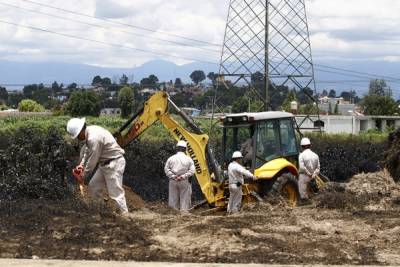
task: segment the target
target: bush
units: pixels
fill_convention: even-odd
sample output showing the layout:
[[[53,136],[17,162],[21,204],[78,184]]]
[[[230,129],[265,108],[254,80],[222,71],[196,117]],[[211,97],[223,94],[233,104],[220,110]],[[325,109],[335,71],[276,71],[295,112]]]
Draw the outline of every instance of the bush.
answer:
[[[21,112],[42,112],[45,110],[44,107],[35,101],[30,99],[23,99],[18,105],[18,110]]]
[[[65,109],[70,115],[75,117],[80,116],[99,116],[101,108],[101,100],[98,94],[92,91],[80,91],[72,93],[72,94],[67,103]]]
[[[355,174],[363,172],[375,172],[381,169],[380,161],[384,159],[384,152],[386,149],[386,143],[384,137],[385,135],[378,136],[374,135],[362,135],[358,136],[352,135],[346,135],[308,134],[313,144],[312,150],[318,154],[320,158],[321,168],[321,173],[327,176],[334,181],[345,181],[349,179]]]
[[[49,128],[48,132],[43,132],[42,128],[29,125],[20,128],[9,137],[10,145],[4,150],[0,150],[0,200],[31,199],[45,198],[48,199],[58,199],[66,197],[70,194],[64,178],[66,169],[66,156],[67,146],[61,133],[53,127]]]

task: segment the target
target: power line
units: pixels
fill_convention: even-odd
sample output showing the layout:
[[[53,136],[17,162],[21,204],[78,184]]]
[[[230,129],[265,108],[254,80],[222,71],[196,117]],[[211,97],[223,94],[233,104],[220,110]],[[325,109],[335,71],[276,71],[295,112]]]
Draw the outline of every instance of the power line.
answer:
[[[398,81],[400,82],[400,78],[397,78],[389,76],[382,75],[369,73],[357,71],[341,68],[324,65],[318,64],[314,64],[314,65],[326,68],[332,69],[349,72],[364,75],[373,76],[379,78],[385,78]]]
[[[0,20],[0,23],[7,24],[15,26],[43,32],[57,35],[70,38],[87,41],[115,47],[129,49],[144,53],[154,54],[159,56],[170,57],[187,60],[191,61],[195,61],[209,64],[218,65],[217,63],[203,60],[186,57],[162,53],[133,47],[125,45],[114,43],[106,42],[79,36],[63,33],[58,32],[42,28],[32,26],[24,25],[23,25],[16,23]]]
[[[19,0],[25,2],[44,7],[62,11],[68,13],[100,20],[119,25],[126,26],[142,30],[173,36],[192,41],[197,42],[208,44],[215,46],[220,46],[209,42],[186,37],[181,35],[177,35],[165,32],[158,31],[134,25],[123,23],[113,21],[108,19],[104,19],[82,13],[69,10],[29,0]],[[316,69],[316,70],[328,73],[338,74],[338,75],[362,78],[366,78],[361,76],[347,74],[349,73],[353,73],[362,75],[370,77],[381,78],[385,78],[390,79],[389,82],[393,82],[400,81],[400,79],[394,77],[370,73],[363,72],[347,69],[320,64],[313,64],[316,66],[347,72],[346,74],[330,71],[320,69]],[[25,10],[29,12],[35,12],[47,15],[48,16],[55,17],[60,19],[69,20],[88,25],[107,29],[107,27],[78,20],[75,20],[39,11],[35,11],[4,3],[0,3],[0,4],[7,5],[11,7],[20,9]],[[121,32],[137,35],[146,38],[150,38],[172,43],[179,45],[189,46],[211,51],[214,52],[220,52],[202,47],[196,46],[154,37],[146,36],[142,34],[130,32],[119,30]],[[161,55],[166,55],[161,53],[149,51],[141,49],[136,49],[132,47],[125,46],[117,44],[112,44],[108,43],[108,45],[116,45],[122,47],[138,50],[139,51]],[[103,42],[95,40],[88,40],[86,37],[85,40],[95,42],[100,42],[105,44],[107,42]],[[181,57],[171,55],[167,55],[172,57],[183,58]],[[217,64],[205,61],[200,61],[206,63]],[[67,34],[61,34],[65,36]],[[189,59],[188,57],[183,59]],[[76,37],[68,36],[74,38]]]
[[[45,12],[30,9],[21,7],[14,5],[2,2],[0,2],[0,5],[2,5],[32,13],[42,14],[51,17],[64,20],[69,21],[75,22],[94,27],[109,30],[112,28],[108,27],[79,20],[69,18],[56,15]],[[207,48],[207,47],[200,46],[196,46],[189,44],[173,41],[161,38],[149,36],[144,34],[126,31],[118,29],[113,29],[113,31],[119,32],[144,38],[160,41],[170,43],[176,45],[189,47],[194,48],[196,48],[216,53],[220,53],[220,51]]]
[[[316,68],[317,71],[325,72],[326,73],[337,74],[343,76],[352,77],[363,78],[367,78],[364,76],[362,76],[348,73],[344,73],[332,71],[330,71],[322,69]],[[388,82],[397,83],[395,84],[400,83],[400,81],[396,80],[388,80]]]
[[[124,26],[154,33],[157,33],[165,35],[179,38],[208,45],[220,47],[222,45],[212,43],[210,42],[192,38],[187,37],[180,35],[162,31],[152,29],[140,26],[124,23],[119,22],[108,19],[103,18],[99,18],[94,16],[83,13],[78,12],[69,10],[62,8],[33,1],[29,0],[19,0],[22,1],[27,2],[36,5],[60,11],[77,15],[94,19],[99,20],[106,21],[106,22],[122,26]]]

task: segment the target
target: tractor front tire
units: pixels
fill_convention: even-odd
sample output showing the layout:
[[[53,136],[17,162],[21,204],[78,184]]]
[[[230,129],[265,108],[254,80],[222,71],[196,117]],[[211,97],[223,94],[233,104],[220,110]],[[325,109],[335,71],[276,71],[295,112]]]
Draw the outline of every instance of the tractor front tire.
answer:
[[[298,186],[298,182],[295,176],[289,172],[285,172],[278,176],[273,184],[271,189],[268,195],[269,195],[270,198],[279,198],[284,197],[282,198],[286,199],[291,206],[296,206],[300,197],[299,192]]]

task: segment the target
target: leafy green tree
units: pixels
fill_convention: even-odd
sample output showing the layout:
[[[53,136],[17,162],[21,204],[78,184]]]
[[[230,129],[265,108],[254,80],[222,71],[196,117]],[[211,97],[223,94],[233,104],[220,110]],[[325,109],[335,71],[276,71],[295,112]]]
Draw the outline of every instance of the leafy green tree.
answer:
[[[249,107],[249,103],[247,98],[245,97],[240,97],[234,101],[232,105],[232,112],[235,113],[247,112]]]
[[[8,99],[8,105],[14,108],[18,108],[17,107],[20,102],[21,101],[25,98],[23,94],[24,93],[12,93],[14,94],[9,94]]]
[[[183,87],[183,84],[180,78],[176,78],[175,81],[174,86],[176,87],[174,88],[179,88],[179,89]]]
[[[102,83],[102,78],[98,75],[94,77],[92,81],[92,86],[99,85],[103,84]]]
[[[119,80],[119,84],[122,85],[127,85],[129,80],[128,76],[124,74],[123,74]]]
[[[104,77],[101,82],[101,85],[104,86],[108,86],[112,84],[112,82],[110,78],[106,77]]]
[[[55,99],[49,99],[45,104],[44,102],[44,107],[49,110],[51,110],[61,105],[60,101]]]
[[[21,112],[42,112],[45,110],[44,107],[35,101],[30,99],[23,99],[18,105],[18,110]]]
[[[119,92],[118,97],[118,102],[121,109],[121,115],[123,118],[127,118],[128,116],[132,114],[134,105],[134,93],[132,88],[128,86],[124,86]]]
[[[64,85],[62,83],[60,84],[57,83],[57,81],[54,81],[51,88],[52,90],[52,92],[56,93],[61,92]]]
[[[390,87],[389,87],[384,79],[374,79],[370,81],[369,88],[369,95],[386,96],[391,97],[392,95],[392,91]]]
[[[337,94],[336,96],[336,91],[333,89],[332,88],[329,92],[328,97],[331,98],[336,98]]]
[[[142,88],[145,87],[156,88],[157,86],[158,81],[159,81],[158,77],[153,74],[152,74],[147,77],[148,78],[143,78],[140,82],[140,84]]]
[[[210,81],[211,80],[213,86],[215,86],[217,78],[218,78],[218,74],[214,73],[215,72],[212,72],[208,73],[207,77]]]
[[[6,89],[6,88],[0,86],[0,103],[3,102],[1,103],[6,103],[8,100],[8,93]]]
[[[360,99],[357,95],[356,91],[352,90],[348,91],[343,91],[340,96],[341,97],[346,101],[350,101],[352,103],[357,104],[360,100]]]
[[[361,106],[363,109],[365,114],[368,115],[384,115],[382,116],[388,115],[388,116],[397,114],[399,113],[399,109],[398,105],[394,99],[388,96],[374,95],[366,95],[361,102]]]
[[[172,101],[179,107],[184,107],[187,99],[186,98],[185,94],[183,93],[178,93],[171,97]]]
[[[201,82],[205,80],[206,78],[204,71],[200,70],[196,70],[192,72],[190,76],[191,80],[197,85]]]
[[[42,105],[43,105],[49,100],[49,96],[53,94],[52,93],[51,88],[47,88],[42,84],[30,84],[32,85],[28,85],[24,86],[23,90],[23,94],[24,98],[31,99],[37,102]]]
[[[297,98],[300,104],[304,105],[305,104],[312,104],[313,101],[312,100],[310,97],[314,97],[314,91],[310,88],[307,87],[302,90],[299,90],[297,93]]]
[[[70,84],[66,87],[69,89],[77,89],[78,86],[77,83],[74,82]]]
[[[152,74],[150,75],[148,76],[150,77],[148,77],[151,83],[151,84],[156,85],[159,81],[158,77],[156,75]]]
[[[101,100],[98,94],[92,91],[77,91],[72,93],[66,105],[66,110],[70,115],[75,116],[99,116],[101,107]]]

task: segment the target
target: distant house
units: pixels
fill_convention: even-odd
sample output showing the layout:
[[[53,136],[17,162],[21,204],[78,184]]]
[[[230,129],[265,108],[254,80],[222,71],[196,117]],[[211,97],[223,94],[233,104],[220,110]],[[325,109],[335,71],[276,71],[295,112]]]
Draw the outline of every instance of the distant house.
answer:
[[[113,116],[120,115],[121,113],[121,109],[119,108],[103,108],[102,110],[101,108],[100,115],[107,116]]]
[[[305,116],[297,115],[296,118],[297,123],[300,124],[303,122],[302,128],[306,128],[311,129],[320,126],[322,130],[327,133],[337,134],[340,133],[357,134],[371,130],[385,131],[388,128],[400,128],[400,116],[364,116],[355,114],[351,116],[327,115],[320,116],[320,120],[313,120],[315,121],[307,120],[303,121]]]
[[[106,91],[106,88],[105,88],[101,86],[95,86],[93,89],[93,91],[98,93],[102,93]]]
[[[201,110],[194,108],[188,108],[184,107],[186,108],[181,108],[186,114],[192,117],[196,117],[200,115]]]
[[[326,96],[319,99],[319,109],[327,114],[333,114],[336,112],[337,115],[340,115],[349,116],[358,111],[358,107],[357,105],[344,100],[343,98],[330,98]]]
[[[143,88],[145,89],[140,90],[140,94],[143,95],[147,94],[151,95],[155,93],[156,92],[157,92],[156,90],[148,88]]]
[[[196,96],[200,96],[204,94],[204,90],[202,86],[191,86],[183,88],[183,92],[186,93],[192,94],[192,95]]]
[[[57,98],[56,99],[62,102],[66,101],[68,98],[66,95],[59,95],[55,97]]]

